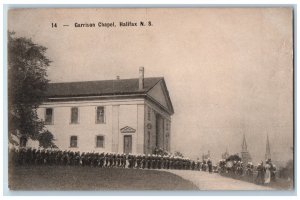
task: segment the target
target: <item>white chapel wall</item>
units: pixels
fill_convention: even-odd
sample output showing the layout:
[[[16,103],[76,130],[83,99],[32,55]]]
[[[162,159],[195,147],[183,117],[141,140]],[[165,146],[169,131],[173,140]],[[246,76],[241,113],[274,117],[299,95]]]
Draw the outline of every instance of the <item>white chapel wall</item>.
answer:
[[[144,115],[143,109],[138,108],[138,104],[144,105],[144,100],[136,99],[137,100],[114,101],[65,102],[53,103],[44,103],[38,110],[38,114],[41,119],[45,119],[45,108],[53,108],[53,118],[54,122],[53,125],[46,125],[47,129],[52,132],[55,138],[55,143],[60,149],[65,150],[88,152],[94,151],[95,152],[116,152],[123,153],[123,138],[124,134],[120,133],[120,129],[125,126],[129,126],[137,130],[137,133],[132,133],[132,152],[135,153],[139,152],[137,145],[144,145],[139,142],[143,139],[137,137],[138,132],[144,125],[142,120],[137,119],[138,115]],[[96,124],[96,106],[105,106],[105,124]],[[71,112],[71,107],[79,107],[79,124],[70,124]],[[105,144],[104,148],[96,148],[96,135],[103,135],[105,138]],[[74,135],[78,137],[78,148],[70,148],[70,137]]]

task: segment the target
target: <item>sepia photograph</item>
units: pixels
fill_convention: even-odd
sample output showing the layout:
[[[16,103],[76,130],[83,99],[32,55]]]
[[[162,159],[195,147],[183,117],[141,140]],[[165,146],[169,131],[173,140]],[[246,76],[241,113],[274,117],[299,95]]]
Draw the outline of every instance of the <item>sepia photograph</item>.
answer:
[[[295,190],[294,163],[295,135],[294,122],[294,8],[291,4],[280,7],[245,7],[131,8],[68,7],[60,8],[9,8],[7,15],[7,62],[8,128],[7,132],[8,166],[8,187],[10,191],[174,191],[282,191]]]

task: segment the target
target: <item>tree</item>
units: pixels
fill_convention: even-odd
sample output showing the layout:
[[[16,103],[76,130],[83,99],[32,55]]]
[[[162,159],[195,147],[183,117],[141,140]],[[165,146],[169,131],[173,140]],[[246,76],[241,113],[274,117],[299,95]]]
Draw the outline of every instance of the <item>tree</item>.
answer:
[[[57,146],[53,143],[54,137],[52,133],[50,131],[46,130],[44,131],[43,132],[39,134],[38,138],[40,146],[44,147],[45,148],[57,148]]]
[[[47,132],[45,129],[44,122],[38,118],[37,111],[38,106],[43,102],[49,80],[47,78],[47,69],[51,62],[45,55],[47,48],[40,45],[36,44],[30,39],[22,37],[15,37],[14,32],[9,32],[8,35],[8,103],[9,137],[11,141],[13,134],[19,138],[24,136],[27,139],[37,140],[41,139],[40,134]],[[46,142],[49,145],[53,145],[53,136],[50,141]],[[44,147],[45,142],[39,145]]]
[[[239,155],[235,154],[236,155],[231,155],[226,159],[226,163],[228,161],[241,161],[241,157],[240,159]]]

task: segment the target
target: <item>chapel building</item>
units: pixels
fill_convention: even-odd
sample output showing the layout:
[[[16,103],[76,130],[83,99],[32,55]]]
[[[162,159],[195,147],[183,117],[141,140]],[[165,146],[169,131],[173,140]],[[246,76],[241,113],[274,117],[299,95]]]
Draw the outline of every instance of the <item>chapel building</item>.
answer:
[[[122,79],[93,81],[76,82],[50,83],[46,95],[46,99],[37,111],[40,119],[44,120],[46,124],[46,128],[54,135],[55,139],[54,143],[62,150],[66,150],[86,152],[105,152],[151,154],[156,147],[170,152],[171,142],[171,117],[174,113],[174,111],[164,77],[144,78],[144,67],[139,68],[139,77],[131,79]]]

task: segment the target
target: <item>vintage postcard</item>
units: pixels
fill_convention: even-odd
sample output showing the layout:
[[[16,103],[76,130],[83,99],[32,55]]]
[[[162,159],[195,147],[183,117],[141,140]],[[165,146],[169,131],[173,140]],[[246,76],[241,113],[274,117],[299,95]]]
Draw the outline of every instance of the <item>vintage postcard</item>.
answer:
[[[294,190],[294,103],[293,7],[272,7],[163,8],[9,8],[7,19],[8,126],[9,150],[8,172],[9,190],[14,191],[75,191],[82,190],[105,191],[109,190],[156,191],[258,191]]]

